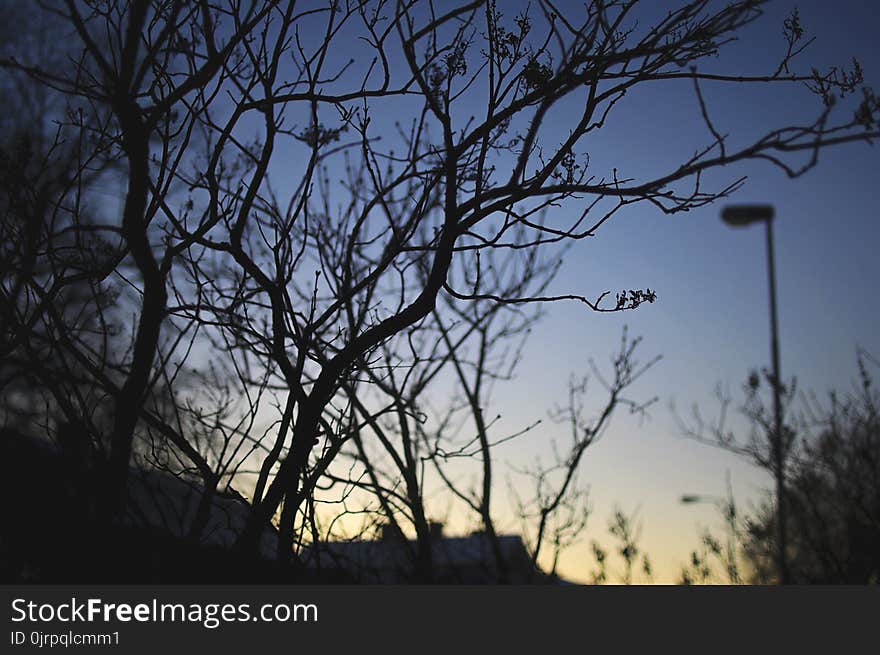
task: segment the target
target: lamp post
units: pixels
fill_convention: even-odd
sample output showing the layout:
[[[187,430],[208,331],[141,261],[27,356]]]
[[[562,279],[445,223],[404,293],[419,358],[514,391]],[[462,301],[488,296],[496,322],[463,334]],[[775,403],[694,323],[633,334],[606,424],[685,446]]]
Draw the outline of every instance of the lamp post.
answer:
[[[732,205],[724,208],[721,214],[722,220],[731,227],[745,227],[758,222],[764,222],[766,229],[767,253],[770,303],[772,378],[774,413],[774,425],[772,439],[776,487],[777,519],[777,564],[780,581],[784,585],[790,582],[786,552],[786,517],[784,497],[784,474],[785,456],[783,448],[783,434],[781,400],[781,379],[779,359],[775,275],[772,226],[774,214],[773,205]]]

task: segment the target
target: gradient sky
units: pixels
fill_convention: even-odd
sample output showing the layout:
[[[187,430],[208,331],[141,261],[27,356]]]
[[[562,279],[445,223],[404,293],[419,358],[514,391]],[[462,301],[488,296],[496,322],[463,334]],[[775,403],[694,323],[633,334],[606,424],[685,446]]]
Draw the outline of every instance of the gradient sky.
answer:
[[[685,415],[695,402],[711,417],[717,408],[712,392],[717,383],[727,384],[735,395],[751,369],[769,365],[769,324],[764,231],[758,226],[735,231],[720,223],[721,204],[669,217],[646,204],[628,208],[602,227],[595,238],[580,242],[570,251],[552,290],[595,297],[603,291],[651,287],[658,301],[621,314],[596,314],[575,303],[549,306],[547,318],[535,328],[515,380],[497,386],[491,413],[501,413],[497,434],[511,434],[545,416],[566,394],[569,376],[587,374],[590,357],[602,368],[618,345],[622,326],[645,338],[640,350],[644,359],[660,353],[663,358],[630,392],[634,399],[658,398],[646,422],[621,413],[604,437],[587,451],[579,478],[590,486],[593,512],[586,535],[561,560],[561,574],[585,582],[595,564],[588,545],[593,538],[610,546],[606,525],[614,505],[638,514],[643,549],[653,559],[656,582],[673,582],[697,541],[699,526],[718,526],[718,511],[709,505],[682,505],[678,499],[685,493],[724,495],[728,471],[739,502],[749,504],[770,482],[765,474],[732,455],[683,438],[668,405],[674,400]],[[880,356],[879,311],[873,295],[880,268],[875,251],[880,239],[877,207],[880,149],[860,142],[822,152],[818,166],[794,181],[767,163],[748,163],[711,173],[704,181],[721,187],[745,174],[749,179],[733,201],[771,203],[776,207],[775,234],[782,372],[785,377],[797,376],[800,389],[823,395],[832,388],[846,389],[854,378],[857,345]],[[848,65],[854,55],[863,65],[868,84],[880,90],[880,52],[875,44],[880,4],[872,0],[802,1],[780,0],[769,5],[764,16],[741,33],[741,40],[723,48],[715,70],[759,74],[772,71],[785,49],[781,23],[796,5],[807,33],[818,38],[800,58],[800,70]],[[710,141],[689,81],[638,88],[617,105],[607,126],[589,139],[590,167],[601,177],[616,167],[625,175],[669,170]],[[821,102],[800,86],[751,88],[705,84],[703,92],[716,128],[741,144],[773,128],[814,120]],[[499,464],[522,466],[547,453],[548,440],[568,438],[565,429],[546,422],[537,430],[496,450]],[[519,532],[501,478],[495,488],[494,508],[502,532]],[[405,120],[406,101],[393,99],[395,111],[376,112],[377,132],[391,129],[394,118]],[[573,118],[563,105],[552,117],[562,135]],[[646,9],[659,12],[680,3],[646,0]],[[521,3],[499,1],[499,7],[511,18]],[[298,153],[279,154],[278,168],[283,171]],[[451,517],[451,533],[473,524]],[[582,11],[582,2],[561,0],[558,6]],[[342,62],[350,53],[335,52]]]
[[[765,239],[762,227],[733,230],[720,222],[721,203],[688,213],[666,217],[648,204],[628,208],[602,227],[595,238],[580,242],[570,251],[552,290],[595,297],[605,290],[653,288],[658,301],[621,314],[595,314],[574,303],[549,306],[547,318],[535,328],[515,380],[497,386],[490,414],[501,413],[496,435],[511,434],[543,417],[543,426],[495,451],[500,465],[522,466],[547,453],[549,439],[567,439],[566,431],[547,422],[547,413],[566,393],[569,376],[587,374],[590,357],[602,368],[618,344],[622,325],[645,338],[640,350],[645,360],[659,353],[663,358],[630,392],[634,399],[658,398],[646,422],[621,413],[605,436],[586,453],[580,478],[590,486],[593,512],[586,535],[561,558],[561,574],[585,582],[595,564],[588,545],[593,538],[610,546],[606,525],[614,505],[638,514],[643,549],[653,560],[656,582],[673,582],[697,541],[700,526],[718,527],[720,515],[711,505],[681,505],[681,494],[724,495],[728,471],[740,506],[755,501],[770,482],[765,474],[737,457],[684,438],[668,405],[674,400],[684,415],[695,402],[711,417],[717,412],[712,390],[720,382],[737,395],[750,370],[769,365],[769,323]],[[818,166],[794,181],[768,163],[752,162],[713,172],[703,180],[720,188],[746,174],[748,181],[731,202],[772,203],[776,208],[775,235],[782,373],[787,378],[796,375],[800,389],[824,396],[831,388],[848,389],[854,377],[858,345],[880,356],[880,310],[873,301],[880,268],[875,252],[880,239],[877,211],[880,151],[864,142],[823,151]],[[818,38],[798,59],[797,71],[849,66],[854,56],[862,63],[868,84],[880,89],[880,55],[875,40],[880,4],[869,0],[807,1],[780,0],[769,4],[762,18],[741,32],[740,40],[723,48],[717,61],[704,64],[715,71],[763,75],[773,71],[785,50],[782,22],[797,6],[807,35]],[[696,105],[692,83],[685,81],[638,87],[617,105],[607,125],[586,143],[592,171],[601,177],[617,167],[622,175],[668,171],[712,140]],[[715,126],[735,144],[746,144],[772,128],[812,122],[821,110],[821,102],[800,85],[751,87],[705,84],[702,89]],[[408,100],[397,99],[374,112],[374,134],[394,133],[393,120],[407,121]],[[495,487],[494,508],[502,532],[520,532],[501,478]],[[566,134],[573,117],[562,102],[547,124]],[[447,516],[451,533],[474,527],[473,517]],[[647,12],[661,12],[680,3],[646,0]],[[499,7],[510,19],[524,3],[499,1]],[[583,2],[560,0],[559,7],[582,12]],[[293,152],[280,158],[280,170],[296,159]],[[352,53],[333,51],[342,63]]]
[[[699,526],[718,526],[717,511],[709,505],[680,505],[682,493],[724,495],[729,470],[736,497],[746,505],[770,482],[762,472],[731,455],[683,438],[668,405],[674,400],[684,415],[695,402],[711,417],[717,408],[711,391],[719,381],[736,394],[750,369],[769,365],[769,320],[765,238],[762,226],[733,230],[719,220],[720,203],[685,214],[665,216],[644,205],[616,217],[591,242],[579,244],[567,258],[556,289],[594,294],[609,289],[650,287],[658,292],[658,302],[621,315],[595,315],[573,305],[550,307],[547,319],[537,327],[516,381],[497,390],[496,403],[510,429],[542,415],[565,391],[569,372],[585,373],[590,356],[602,365],[618,343],[620,326],[628,324],[632,335],[643,335],[642,355],[662,354],[663,360],[633,389],[634,398],[660,397],[646,423],[621,415],[603,439],[587,452],[582,479],[590,484],[594,513],[584,542],[563,556],[561,570],[575,579],[583,579],[594,566],[587,546],[592,538],[608,543],[607,515],[616,503],[628,511],[639,510],[643,548],[653,558],[658,582],[672,582],[696,541]],[[818,166],[794,181],[768,164],[750,163],[719,171],[711,180],[750,179],[732,201],[772,203],[776,209],[775,235],[782,376],[797,376],[799,388],[824,396],[830,388],[849,389],[856,372],[856,346],[880,354],[880,312],[874,299],[880,264],[875,252],[880,240],[877,205],[880,162],[878,147],[858,142],[822,152]],[[828,2],[772,2],[764,17],[741,34],[742,40],[725,48],[717,64],[754,73],[766,71],[783,50],[782,21],[796,5],[807,33],[818,38],[802,56],[801,66],[847,66],[854,55],[862,63],[868,85],[880,89],[880,52],[875,43],[880,4],[868,1]],[[697,114],[690,84],[662,85],[626,98],[591,153],[591,164],[643,170],[708,141],[707,130]],[[750,91],[706,86],[702,89],[717,129],[738,138],[816,116],[819,101],[801,88]],[[502,454],[512,462],[538,453],[551,428]]]
[[[561,557],[561,574],[585,582],[595,565],[589,546],[592,539],[611,545],[606,524],[614,506],[638,514],[642,548],[653,560],[656,582],[675,582],[703,526],[718,527],[720,514],[710,505],[681,505],[681,494],[724,495],[727,472],[741,507],[753,502],[771,482],[765,474],[737,457],[684,438],[668,405],[674,401],[685,416],[695,402],[709,418],[717,413],[712,389],[721,382],[736,396],[750,370],[769,365],[769,324],[765,237],[761,226],[733,231],[719,220],[722,203],[668,217],[647,204],[628,208],[602,227],[595,238],[580,242],[569,252],[552,290],[595,297],[605,290],[653,288],[658,301],[621,314],[595,314],[576,304],[554,304],[533,332],[515,381],[497,385],[490,414],[501,413],[496,435],[511,434],[543,417],[543,426],[495,451],[500,465],[522,466],[548,453],[548,440],[568,438],[564,428],[546,421],[547,413],[566,395],[569,376],[587,374],[590,357],[602,367],[618,345],[622,326],[645,338],[640,350],[645,360],[659,353],[663,358],[629,393],[635,399],[659,398],[646,422],[621,413],[604,437],[587,451],[579,479],[590,486],[593,512],[585,537]],[[794,181],[768,163],[752,162],[712,172],[703,181],[720,188],[745,174],[749,180],[730,202],[774,204],[781,366],[784,377],[797,376],[799,388],[823,396],[832,388],[849,389],[856,372],[856,347],[880,355],[880,310],[873,298],[880,268],[875,252],[880,236],[877,208],[880,150],[864,142],[824,151],[817,166]],[[763,17],[740,33],[740,40],[724,47],[718,59],[703,66],[721,72],[763,75],[773,71],[785,50],[782,22],[797,7],[807,35],[818,38],[797,61],[796,70],[849,66],[854,56],[862,63],[868,85],[880,89],[880,52],[875,44],[880,4],[871,0],[807,1],[781,0],[769,3]],[[685,81],[638,87],[617,105],[608,124],[585,144],[593,173],[608,176],[614,166],[624,175],[668,171],[712,140],[696,105],[692,83]],[[773,128],[813,121],[822,103],[800,85],[751,87],[706,84],[701,88],[716,128],[737,144],[746,144]],[[398,99],[373,114],[375,134],[394,133],[393,120],[407,121],[408,101]],[[496,485],[493,508],[502,532],[520,532],[501,478]],[[563,104],[547,123],[565,135],[574,117]],[[450,533],[474,527],[472,517],[450,515]],[[646,11],[659,13],[679,4],[647,0]],[[499,1],[499,7],[510,19],[524,3]],[[582,12],[583,2],[560,0],[558,7]],[[281,170],[295,158],[292,152],[279,160]],[[352,53],[334,52],[341,62]]]

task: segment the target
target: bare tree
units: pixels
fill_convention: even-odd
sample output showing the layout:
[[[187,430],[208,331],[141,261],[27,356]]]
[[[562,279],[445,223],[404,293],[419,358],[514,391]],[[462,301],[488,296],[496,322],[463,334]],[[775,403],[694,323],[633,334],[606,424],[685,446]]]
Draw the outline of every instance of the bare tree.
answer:
[[[342,450],[359,466],[343,466],[341,475],[327,473],[334,482],[356,486],[367,492],[366,503],[376,499],[380,528],[400,535],[399,545],[411,546],[414,580],[433,580],[431,513],[453,500],[475,515],[488,548],[487,572],[501,583],[507,581],[507,564],[496,525],[500,509],[492,501],[498,478],[512,471],[500,466],[499,448],[513,440],[549,430],[537,430],[540,420],[509,434],[499,431],[492,393],[496,383],[513,379],[523,346],[540,314],[482,300],[466,303],[450,297],[442,313],[439,307],[418,330],[409,330],[405,338],[384,343],[381,356],[366,371],[388,403],[371,403],[349,391],[367,432],[375,436],[373,448],[358,429],[352,435],[353,451]],[[593,417],[587,407],[587,378],[570,384],[568,405],[552,412],[552,418],[571,429],[571,443],[562,449],[552,441],[553,463],[549,466],[536,465],[524,472],[533,486],[535,496],[517,500],[518,517],[529,540],[529,556],[534,573],[538,571],[538,558],[549,551],[550,574],[556,574],[560,552],[583,536],[587,519],[586,494],[576,480],[587,449],[607,430],[616,411],[643,414],[653,400],[638,404],[624,394],[659,358],[641,364],[634,356],[641,339],[629,339],[624,329],[619,350],[611,359],[612,373],[607,379],[594,362],[592,381],[608,393]],[[557,266],[528,262],[512,276],[512,258],[505,258],[500,267],[489,267],[480,285],[496,288],[545,286],[551,281]],[[412,364],[400,364],[408,360],[390,346],[412,350]],[[416,533],[415,545],[401,539],[408,530]],[[447,403],[436,400],[447,395]],[[511,496],[519,495],[512,486]],[[371,412],[367,407],[382,407]]]
[[[815,394],[796,393],[794,381],[784,386],[784,502],[791,507],[792,525],[785,532],[790,543],[786,548],[793,583],[865,583],[877,576],[878,564],[876,559],[878,496],[875,482],[878,462],[878,399],[870,368],[877,363],[868,352],[858,350],[858,380],[850,392],[831,391],[827,402],[820,401]],[[690,565],[682,571],[685,582],[705,582],[719,579],[732,584],[746,580],[759,583],[779,582],[777,526],[774,509],[778,501],[776,493],[769,494],[747,513],[737,512],[729,482],[727,498],[717,503],[725,520],[725,545],[708,530],[701,536],[701,548],[692,554]],[[743,457],[772,476],[776,475],[771,408],[763,393],[773,384],[769,376],[765,384],[757,372],[753,372],[743,386],[744,399],[737,408],[745,421],[745,437],[729,426],[733,398],[719,388],[716,392],[720,407],[716,418],[707,421],[696,405],[690,420],[679,419],[684,435]],[[700,498],[684,496],[684,502]]]
[[[356,465],[337,467],[338,473],[327,472],[329,479],[366,490],[368,500],[376,500],[384,528],[400,534],[411,531],[417,535],[412,557],[416,580],[432,580],[432,554],[436,536],[429,512],[437,516],[438,492],[445,488],[476,512],[492,544],[497,571],[504,568],[493,525],[491,502],[493,460],[492,421],[484,415],[491,403],[491,385],[510,378],[524,340],[541,312],[485,300],[465,302],[448,296],[424,321],[383,344],[363,371],[366,384],[348,385],[345,391],[363,428],[352,431],[349,447],[342,450],[343,459]],[[482,276],[474,284],[499,296],[520,295],[526,290],[539,291],[551,281],[561,261],[536,261],[533,251],[497,259],[491,253],[484,263]],[[473,494],[461,490],[448,478],[447,462],[461,463],[476,458],[480,459],[481,491]],[[495,438],[494,442],[505,441],[518,435]],[[473,430],[476,437],[460,440]],[[439,400],[447,395],[450,399],[448,404]],[[425,496],[435,496],[429,506]],[[455,274],[469,275],[465,269]]]
[[[517,305],[569,300],[598,312],[631,309],[657,298],[653,290],[491,291],[481,284],[487,255],[545,250],[592,237],[615,215],[639,203],[668,214],[695,209],[737,190],[743,179],[707,189],[704,172],[742,160],[765,159],[794,177],[810,169],[825,146],[877,138],[878,101],[862,84],[861,69],[795,72],[806,41],[796,16],[786,22],[779,66],[764,72],[714,72],[715,58],[742,28],[761,17],[762,1],[744,0],[717,8],[706,0],[693,0],[657,17],[645,11],[644,1],[593,1],[573,12],[545,0],[515,16],[504,16],[492,0],[442,5],[417,1],[245,2],[67,1],[40,5],[62,25],[75,53],[64,72],[19,52],[4,53],[0,66],[39,82],[60,100],[67,143],[81,143],[63,209],[80,208],[83,184],[95,169],[110,169],[125,189],[119,219],[72,230],[102,237],[108,244],[98,264],[78,274],[95,288],[112,280],[122,289],[114,312],[136,315],[129,347],[99,350],[75,338],[70,319],[52,310],[61,277],[22,276],[20,285],[40,301],[36,314],[54,321],[53,344],[109,399],[108,428],[96,427],[109,451],[106,515],[119,514],[134,445],[145,430],[160,436],[208,481],[252,468],[257,478],[252,513],[238,545],[255,552],[267,523],[278,519],[278,558],[287,559],[303,525],[315,517],[308,508],[326,470],[370,413],[357,410],[350,389],[379,382],[369,375],[384,344],[437,315],[449,300]],[[612,119],[631,88],[652,83],[688,85],[705,120],[707,136],[691,156],[661,172],[636,178],[617,165],[601,168],[589,161],[586,142]],[[747,145],[735,145],[714,123],[701,84],[768,85],[796,91],[805,85],[819,97],[815,121],[774,127]],[[216,359],[234,378],[235,395],[244,399],[215,432],[232,450],[209,462],[186,421],[167,421],[184,407],[179,386],[188,375],[205,374]],[[561,137],[553,118],[563,104],[579,108]],[[33,319],[5,308],[20,334],[34,336]],[[167,414],[146,400],[158,389],[172,402]],[[257,463],[247,457],[233,444],[249,444]],[[192,421],[205,424],[198,407],[191,406]]]
[[[551,464],[547,465],[537,464],[527,472],[534,482],[535,496],[526,500],[519,500],[519,513],[523,521],[526,534],[530,534],[533,564],[537,564],[545,544],[552,547],[552,572],[556,573],[556,566],[562,550],[582,536],[588,516],[587,491],[579,486],[578,474],[586,452],[608,429],[616,412],[624,410],[642,417],[657,398],[638,401],[626,396],[630,387],[660,360],[659,356],[642,363],[634,356],[642,338],[630,339],[624,327],[619,350],[611,358],[611,375],[603,374],[594,362],[589,361],[593,376],[570,381],[567,405],[555,409],[552,415],[556,422],[566,425],[571,432],[565,448],[553,443]],[[603,396],[597,410],[591,414],[587,404],[588,399],[594,402],[588,393],[589,382],[602,386]],[[615,526],[621,537],[629,534],[629,524],[624,513],[617,511]]]

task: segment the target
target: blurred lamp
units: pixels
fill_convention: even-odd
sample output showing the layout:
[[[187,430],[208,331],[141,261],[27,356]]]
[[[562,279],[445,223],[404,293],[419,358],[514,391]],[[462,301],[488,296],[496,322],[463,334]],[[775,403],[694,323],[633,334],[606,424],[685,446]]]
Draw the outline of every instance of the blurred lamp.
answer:
[[[774,214],[774,209],[772,205],[729,205],[722,210],[722,220],[731,227],[743,227],[756,222],[773,220]]]

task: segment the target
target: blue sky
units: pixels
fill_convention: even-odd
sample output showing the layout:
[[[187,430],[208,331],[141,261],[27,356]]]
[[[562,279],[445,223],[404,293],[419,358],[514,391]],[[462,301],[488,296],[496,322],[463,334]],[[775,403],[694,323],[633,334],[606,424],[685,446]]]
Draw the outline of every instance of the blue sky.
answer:
[[[566,392],[569,376],[587,374],[590,357],[602,367],[618,345],[622,326],[645,338],[640,351],[645,359],[660,353],[664,358],[631,391],[635,399],[659,398],[646,422],[623,414],[585,457],[580,480],[590,486],[593,512],[587,534],[561,559],[561,573],[584,581],[595,564],[588,546],[591,538],[608,543],[606,523],[615,504],[629,512],[638,510],[643,546],[654,561],[657,582],[672,582],[697,541],[699,526],[717,526],[718,513],[711,505],[680,505],[682,493],[723,495],[727,471],[741,504],[755,500],[769,483],[765,474],[732,455],[685,439],[668,407],[673,400],[684,415],[695,402],[711,417],[717,409],[712,390],[719,382],[736,395],[750,370],[769,365],[769,327],[765,237],[760,226],[734,231],[720,222],[721,202],[689,213],[666,216],[647,204],[632,206],[604,225],[595,238],[579,242],[568,253],[553,290],[596,297],[600,292],[649,287],[657,291],[657,302],[622,314],[595,314],[576,304],[554,304],[534,331],[515,380],[497,386],[491,411],[503,415],[495,427],[499,435],[511,434],[543,417],[543,426],[498,449],[499,465],[523,466],[548,453],[548,441],[568,436],[545,419]],[[880,355],[880,311],[873,299],[880,269],[875,251],[880,239],[877,204],[880,149],[859,142],[824,151],[817,166],[794,181],[768,163],[750,162],[712,172],[703,181],[720,188],[744,175],[749,180],[730,202],[774,204],[781,364],[784,377],[797,376],[799,389],[823,394],[852,384],[857,345]],[[797,59],[796,70],[849,66],[854,56],[862,63],[868,84],[880,90],[880,53],[876,47],[877,3],[855,0],[832,2],[769,2],[763,17],[740,33],[740,40],[724,47],[717,60],[704,63],[706,70],[762,75],[773,71],[785,49],[781,24],[796,6],[807,35],[818,39]],[[668,171],[711,140],[696,103],[691,82],[643,84],[617,105],[606,126],[581,145],[590,155],[590,168],[600,176],[617,167],[624,176]],[[822,103],[799,84],[755,87],[706,83],[702,88],[715,127],[735,144],[746,144],[773,128],[815,120]],[[394,134],[392,120],[408,121],[409,101],[394,99],[391,104],[375,103],[373,134]],[[493,500],[501,531],[519,532],[501,476]],[[544,138],[567,134],[573,109],[560,102]],[[577,208],[569,204],[548,219],[565,224]],[[472,521],[451,515],[451,531],[473,527]],[[643,5],[651,12],[680,4],[650,0]],[[510,19],[521,3],[497,3]],[[558,6],[582,12],[582,2],[562,2]],[[333,53],[342,61],[354,55],[354,51]]]
[[[764,232],[758,227],[733,231],[719,221],[720,204],[670,217],[645,204],[630,207],[569,251],[553,290],[596,297],[600,292],[649,287],[657,291],[657,302],[620,314],[596,314],[574,304],[555,304],[534,331],[515,380],[497,386],[491,413],[501,413],[497,434],[511,434],[545,416],[566,392],[569,376],[585,374],[591,357],[602,367],[619,343],[622,325],[645,338],[640,351],[646,360],[657,353],[664,357],[630,392],[635,399],[659,398],[646,422],[623,414],[585,457],[580,480],[590,485],[594,512],[585,538],[562,558],[561,573],[583,581],[593,566],[589,540],[608,541],[606,522],[615,503],[630,513],[638,508],[644,550],[654,559],[658,582],[673,581],[697,539],[698,525],[716,525],[718,516],[711,506],[681,506],[682,493],[724,494],[726,471],[741,502],[756,498],[768,481],[764,474],[731,455],[683,438],[667,405],[674,400],[684,413],[696,402],[711,416],[716,409],[711,390],[720,382],[736,393],[749,371],[769,364],[769,324]],[[719,188],[746,174],[748,181],[732,201],[772,203],[776,209],[775,231],[782,370],[786,377],[797,375],[800,388],[821,394],[848,386],[855,372],[855,349],[859,345],[880,356],[879,311],[873,297],[880,267],[875,252],[880,236],[876,205],[880,150],[860,142],[824,151],[817,167],[795,181],[767,163],[752,162],[713,172],[704,181]],[[705,64],[727,72],[770,73],[785,49],[781,24],[796,5],[807,33],[818,38],[800,58],[800,70],[849,65],[853,55],[862,62],[868,83],[880,90],[880,60],[875,35],[880,10],[874,1],[796,2],[781,0],[769,4],[763,17],[740,34],[741,40],[725,47],[717,61]],[[712,139],[696,105],[692,84],[684,81],[636,89],[617,105],[606,127],[584,142],[592,170],[607,176],[615,166],[625,175],[669,170]],[[702,89],[716,128],[741,145],[773,128],[815,119],[821,102],[798,85],[754,88],[706,84]],[[568,436],[547,421],[538,429],[498,449],[499,464],[522,466],[547,453],[549,440]],[[392,120],[406,121],[417,101],[396,99],[375,105],[373,133],[394,135]],[[493,505],[503,531],[518,532],[500,475]],[[302,163],[293,147],[279,155],[275,180],[283,185]],[[573,118],[563,102],[548,123],[564,135]],[[645,0],[645,7],[655,11],[679,4]],[[558,208],[560,225],[566,223],[575,207]],[[498,2],[510,18],[520,3]],[[341,64],[356,52],[333,51]],[[334,111],[327,108],[321,118],[334,126]],[[571,1],[558,4],[575,11],[583,4]]]
[[[684,439],[668,406],[673,400],[684,415],[695,402],[711,417],[717,408],[711,391],[720,382],[736,394],[749,371],[769,364],[769,330],[765,239],[760,227],[732,231],[719,220],[722,203],[668,217],[646,203],[625,209],[602,227],[595,238],[577,243],[568,253],[552,291],[595,297],[603,291],[652,288],[658,301],[621,314],[596,314],[577,304],[554,304],[535,328],[515,380],[497,385],[491,412],[503,416],[495,427],[499,435],[512,434],[540,419],[564,397],[570,375],[587,374],[590,357],[602,368],[618,345],[622,326],[645,338],[640,351],[645,360],[659,353],[663,358],[629,393],[635,399],[659,398],[645,422],[623,414],[584,458],[581,480],[590,485],[593,515],[585,538],[562,557],[561,573],[585,581],[594,563],[588,547],[592,538],[608,543],[606,524],[613,506],[638,513],[644,550],[652,556],[660,583],[672,581],[697,539],[699,525],[718,525],[718,513],[710,506],[682,506],[678,499],[685,493],[723,495],[728,471],[740,502],[752,502],[769,483],[766,475],[733,455]],[[824,396],[831,388],[845,389],[853,382],[857,346],[880,356],[880,316],[875,287],[880,278],[878,200],[880,148],[856,142],[824,151],[816,167],[794,181],[768,163],[749,162],[710,173],[703,182],[720,188],[744,175],[749,179],[732,201],[774,204],[781,360],[784,377],[797,376],[800,389]],[[705,66],[726,72],[767,74],[785,50],[782,23],[796,6],[807,33],[818,38],[798,60],[797,69],[848,67],[853,56],[861,62],[869,85],[880,90],[880,52],[876,37],[880,8],[878,0],[778,0],[768,4],[765,15]],[[606,126],[582,144],[597,175],[638,175],[668,171],[711,140],[689,81],[641,85],[616,106]],[[716,129],[745,144],[772,128],[814,119],[821,103],[799,85],[750,87],[706,83],[702,89]],[[541,427],[498,449],[499,465],[521,466],[547,454],[549,440],[566,438],[565,429],[545,421]],[[420,100],[396,98],[376,104],[375,133],[394,133],[392,120],[405,120]],[[274,181],[284,187],[302,165],[303,145],[278,155]],[[518,532],[500,470],[494,505],[502,532]],[[552,114],[546,140],[565,134],[576,116],[564,101]],[[564,225],[578,208],[570,203],[552,212],[548,219]],[[648,12],[659,12],[681,3],[662,0],[643,0]],[[499,7],[511,18],[525,2],[498,0]],[[582,11],[583,1],[558,0],[564,10]],[[354,43],[351,51],[333,51],[340,65],[358,48]],[[258,122],[243,121],[242,132],[259,129]],[[322,115],[332,127],[334,109],[324,109]]]
[[[602,365],[618,342],[620,326],[628,324],[633,335],[644,335],[643,355],[662,354],[664,359],[635,387],[635,397],[660,396],[646,424],[624,416],[588,454],[582,478],[591,484],[594,512],[587,539],[607,540],[607,514],[616,502],[629,511],[639,508],[644,549],[654,557],[658,581],[672,580],[696,539],[698,526],[719,523],[712,506],[682,506],[677,500],[683,493],[724,494],[726,471],[730,471],[736,496],[747,503],[769,482],[762,473],[732,455],[683,439],[667,404],[673,399],[684,414],[696,402],[711,416],[718,407],[711,394],[716,383],[727,384],[735,395],[751,369],[769,365],[769,321],[765,238],[762,226],[732,231],[718,219],[722,203],[685,214],[665,216],[644,205],[614,219],[590,242],[580,244],[568,255],[557,287],[592,292],[649,286],[658,292],[658,302],[621,315],[595,315],[575,306],[553,306],[547,319],[536,329],[517,382],[498,390],[497,401],[511,427],[550,406],[564,391],[569,372],[584,373],[589,356]],[[876,250],[880,237],[877,206],[880,159],[878,148],[860,142],[824,151],[817,167],[794,181],[768,164],[754,162],[719,171],[712,180],[750,179],[732,201],[774,204],[781,365],[784,377],[797,376],[799,388],[823,395],[831,388],[848,388],[854,376],[856,346],[880,354],[880,311],[873,300],[880,271]],[[872,2],[783,2],[771,3],[764,17],[741,34],[742,40],[723,50],[718,64],[751,72],[765,71],[784,46],[781,30],[784,17],[797,5],[806,31],[818,38],[802,56],[802,66],[847,66],[854,55],[862,63],[868,84],[880,89],[880,54],[876,45],[878,5]],[[709,136],[696,111],[690,84],[656,86],[640,97],[627,97],[591,154],[591,161],[646,169],[704,142]],[[801,88],[749,90],[704,86],[703,91],[717,129],[735,138],[758,133],[776,125],[808,119],[818,112],[818,101]],[[562,559],[562,570],[581,578],[591,567],[586,542]],[[540,452],[543,437],[532,437],[532,453]],[[511,460],[525,454],[509,452]]]
[[[511,434],[545,416],[566,392],[568,376],[586,374],[590,357],[601,366],[618,345],[622,326],[643,337],[642,355],[664,357],[631,391],[635,399],[659,398],[646,422],[623,414],[585,457],[581,478],[591,489],[593,515],[585,538],[561,559],[561,573],[584,581],[593,567],[589,540],[609,541],[605,525],[613,505],[639,512],[643,549],[652,556],[659,582],[671,582],[697,540],[698,525],[718,525],[717,512],[710,506],[682,506],[678,500],[683,493],[723,495],[727,471],[741,503],[755,499],[770,482],[762,472],[731,455],[684,439],[667,405],[674,400],[684,414],[696,402],[711,417],[717,408],[712,392],[718,382],[736,394],[751,369],[769,365],[769,328],[765,239],[760,227],[732,231],[718,219],[722,203],[668,217],[647,204],[630,207],[602,227],[595,238],[578,243],[568,254],[553,290],[595,297],[601,292],[650,287],[657,291],[657,302],[623,314],[595,314],[576,304],[554,304],[534,331],[515,380],[497,386],[491,413],[501,413],[497,434]],[[720,188],[744,175],[749,179],[732,201],[771,203],[776,209],[775,233],[782,371],[786,378],[796,374],[800,388],[824,395],[830,388],[847,388],[854,376],[857,345],[880,355],[879,311],[873,300],[878,271],[877,190],[880,150],[860,142],[824,151],[817,167],[795,181],[765,162],[745,163],[708,174],[703,182]],[[797,5],[805,31],[818,39],[798,59],[797,69],[848,67],[853,56],[861,61],[869,84],[880,89],[880,55],[876,46],[877,2],[778,1],[769,3],[763,16],[703,69],[757,75],[773,71],[785,49],[781,24]],[[615,166],[626,176],[668,171],[711,140],[688,81],[639,87],[618,104],[605,127],[582,144],[594,173],[607,176]],[[702,89],[716,129],[743,145],[776,127],[813,121],[822,104],[800,85],[745,87],[706,83]],[[565,431],[546,422],[538,429],[498,450],[499,463],[521,466],[547,454],[549,440],[566,438]],[[418,101],[376,102],[373,134],[393,133],[392,120],[405,120]],[[501,478],[496,485],[494,507],[502,531],[519,532]],[[548,122],[547,140],[566,133],[573,116],[562,102]],[[547,217],[563,225],[577,209],[569,204]],[[679,4],[649,1],[643,6],[654,12]],[[511,18],[520,3],[498,3]],[[568,11],[582,11],[582,2],[560,2]],[[357,53],[333,51],[340,63]],[[468,526],[450,516],[453,530]]]

